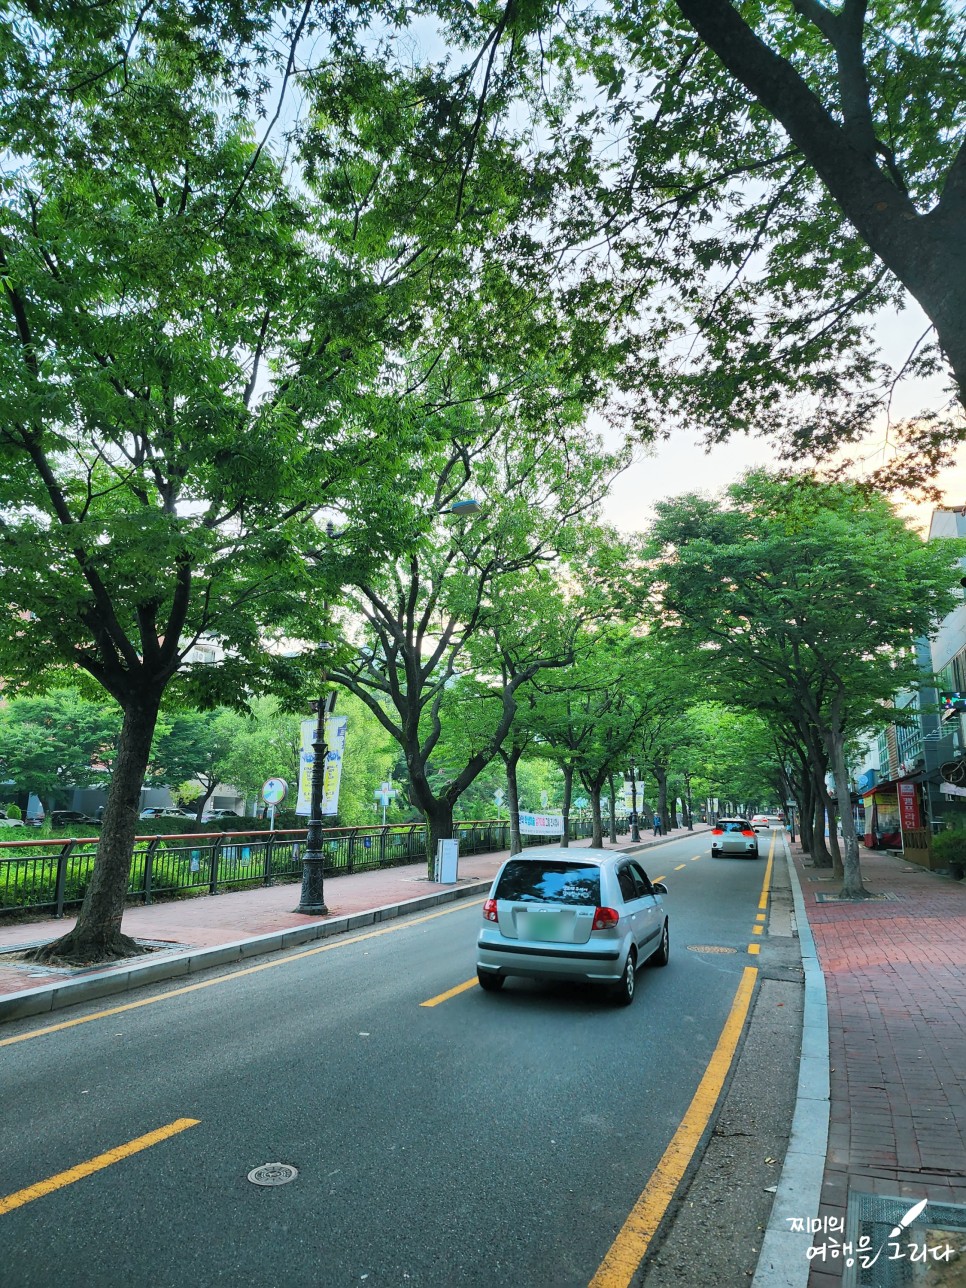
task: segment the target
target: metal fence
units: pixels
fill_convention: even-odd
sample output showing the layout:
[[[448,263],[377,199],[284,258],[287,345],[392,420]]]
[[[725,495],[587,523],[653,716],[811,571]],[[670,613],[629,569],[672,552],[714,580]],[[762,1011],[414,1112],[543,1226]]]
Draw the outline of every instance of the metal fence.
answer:
[[[306,830],[296,830],[137,836],[129,877],[128,900],[137,904],[150,904],[156,899],[187,897],[301,880]],[[0,842],[0,916],[27,911],[48,911],[59,917],[82,902],[93,868],[98,843],[96,838]],[[423,823],[382,827],[336,828],[323,831],[324,875],[328,877],[414,863],[426,859],[426,828]],[[509,823],[505,821],[456,822],[454,830],[461,855],[497,852],[509,848]],[[589,836],[589,823],[571,824],[572,836]],[[524,844],[541,843],[542,838],[524,838]]]

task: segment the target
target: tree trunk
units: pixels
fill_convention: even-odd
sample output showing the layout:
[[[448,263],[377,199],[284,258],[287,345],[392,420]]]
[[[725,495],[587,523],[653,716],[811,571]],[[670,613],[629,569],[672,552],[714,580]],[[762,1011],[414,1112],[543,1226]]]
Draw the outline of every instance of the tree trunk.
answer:
[[[610,804],[610,820],[609,837],[612,844],[616,845],[618,838],[616,820],[616,792],[614,780],[614,775],[608,776],[608,785]]]
[[[442,840],[451,839],[453,835],[453,824],[454,804],[445,797],[434,798],[430,805],[422,807],[427,829],[427,852],[428,876],[432,879],[435,872],[435,864],[438,842]]]
[[[574,769],[572,765],[565,763],[561,766],[564,782],[562,810],[563,822],[563,832],[560,845],[565,848],[569,846],[569,823],[573,784]]]
[[[662,830],[666,833],[669,823],[667,788],[667,766],[661,763],[653,765],[653,770],[658,786],[658,799],[657,812],[661,818]]]
[[[121,923],[126,904],[141,795],[160,703],[158,699],[147,703],[132,703],[125,708],[115,761],[103,817],[95,864],[76,924],[67,934],[34,952],[33,956],[36,961],[90,964],[115,960],[149,951],[121,932]]]
[[[810,777],[806,772],[803,776],[800,798],[799,827],[803,851],[810,855],[813,847],[813,791]]]
[[[507,779],[507,801],[509,812],[509,831],[510,843],[509,848],[511,856],[519,853],[523,850],[519,819],[519,795],[517,773],[518,764],[522,753],[522,748],[512,747],[509,753],[501,751],[501,756],[504,761]]]
[[[838,880],[842,879],[843,873],[842,857],[838,841],[838,813],[833,801],[826,801],[825,808],[829,848],[832,859],[832,867],[833,877]]]
[[[867,898],[869,894],[862,881],[857,838],[851,804],[848,775],[844,751],[844,738],[840,729],[832,728],[829,732],[829,751],[832,764],[839,810],[842,821],[844,852],[841,895],[845,898]]]
[[[824,868],[832,868],[832,859],[825,842],[825,825],[826,817],[824,803],[820,794],[816,790],[813,795],[812,808],[812,838],[811,855],[813,866]]]
[[[601,794],[603,787],[603,778],[591,782],[585,781],[584,786],[588,793],[590,800],[592,824],[591,846],[595,848],[603,848],[603,826],[601,806]]]

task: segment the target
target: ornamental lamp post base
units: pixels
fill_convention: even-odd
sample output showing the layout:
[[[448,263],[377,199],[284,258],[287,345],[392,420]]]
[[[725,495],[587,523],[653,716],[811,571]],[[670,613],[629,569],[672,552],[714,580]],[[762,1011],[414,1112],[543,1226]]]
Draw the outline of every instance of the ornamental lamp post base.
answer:
[[[296,913],[314,915],[327,915],[329,911],[324,901],[323,865],[324,859],[321,854],[308,854],[303,855],[303,875],[299,906],[295,909]]]

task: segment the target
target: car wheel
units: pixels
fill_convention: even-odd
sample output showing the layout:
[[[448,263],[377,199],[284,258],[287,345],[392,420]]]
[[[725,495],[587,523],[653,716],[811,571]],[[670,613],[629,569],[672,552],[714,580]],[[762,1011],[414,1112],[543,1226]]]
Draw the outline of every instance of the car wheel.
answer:
[[[478,983],[482,990],[488,992],[497,992],[502,989],[504,982],[504,975],[495,972],[485,971],[477,969],[477,973]]]
[[[647,964],[653,967],[663,967],[667,965],[669,960],[669,929],[668,920],[665,919],[662,931],[660,946],[650,958]]]
[[[636,979],[636,951],[631,947],[620,982],[613,991],[613,999],[618,1006],[629,1006],[634,1000]]]

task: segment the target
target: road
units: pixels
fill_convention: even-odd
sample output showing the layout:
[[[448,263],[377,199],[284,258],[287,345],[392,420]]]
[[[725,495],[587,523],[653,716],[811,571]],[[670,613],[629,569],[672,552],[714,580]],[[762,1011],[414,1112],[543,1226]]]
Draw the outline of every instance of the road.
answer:
[[[189,986],[160,988],[73,1010],[53,1025],[26,1021],[0,1030],[0,1230],[4,1288],[215,1285],[497,1285],[559,1288],[590,1283],[686,1115],[750,963],[766,861],[710,858],[708,834],[669,843],[642,855],[649,876],[667,882],[672,947],[668,969],[641,971],[634,1005],[616,1009],[590,988],[511,981],[499,995],[484,995],[475,983],[474,948],[480,902],[462,903],[208,976]],[[274,1189],[249,1183],[248,1172],[272,1161],[298,1168],[294,1182]],[[616,1288],[624,1272],[604,1268],[595,1283]],[[94,1159],[89,1175],[71,1171]]]

